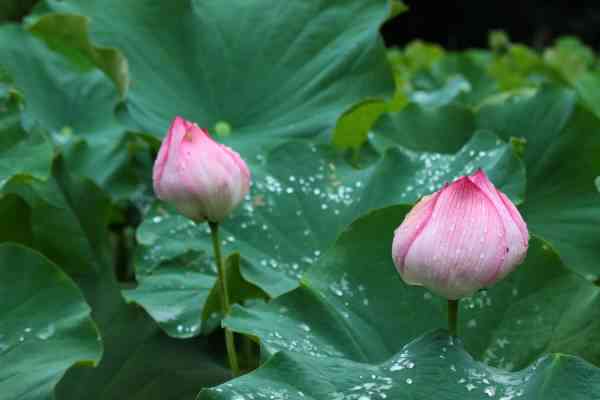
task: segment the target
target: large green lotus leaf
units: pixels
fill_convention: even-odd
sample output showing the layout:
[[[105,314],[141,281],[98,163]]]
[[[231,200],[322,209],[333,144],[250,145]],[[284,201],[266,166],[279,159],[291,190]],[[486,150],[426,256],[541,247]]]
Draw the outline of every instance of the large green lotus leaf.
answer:
[[[316,135],[332,129],[338,117],[354,104],[368,97],[379,98],[391,96],[394,89],[390,68],[385,61],[385,51],[378,30],[392,10],[392,2],[383,0],[342,0],[292,1],[264,0],[256,1],[236,0],[232,2],[180,0],[167,2],[152,0],[118,1],[48,1],[50,8],[58,12],[79,14],[90,18],[91,37],[98,45],[119,48],[128,60],[131,84],[126,105],[131,118],[144,130],[162,137],[173,117],[178,114],[197,122],[201,126],[230,133],[226,140],[248,157],[260,143],[265,144],[277,137]]]
[[[126,304],[122,297],[120,288],[115,279],[112,259],[105,254],[108,238],[108,214],[110,210],[106,195],[88,179],[74,178],[65,169],[65,165],[59,158],[55,164],[52,177],[43,185],[33,185],[29,182],[12,181],[8,189],[24,198],[26,202],[18,202],[14,195],[2,197],[1,205],[10,198],[12,203],[19,203],[23,218],[20,222],[23,235],[13,235],[7,240],[29,240],[32,245],[53,259],[67,262],[65,269],[81,288],[92,309],[92,316],[98,325],[104,343],[104,354],[98,366],[92,369],[78,368],[71,369],[57,387],[57,398],[78,400],[82,398],[103,399],[193,399],[201,388],[222,382],[231,376],[223,364],[222,337],[217,337],[217,344],[206,338],[199,340],[177,340],[168,338],[152,319],[139,307],[133,304]],[[1,229],[12,228],[11,219],[1,219]],[[27,223],[32,225],[27,231],[21,226]],[[201,313],[203,308],[199,304],[196,312]],[[31,231],[31,239],[26,233]]]
[[[524,158],[527,168],[527,187],[526,200],[520,208],[531,232],[547,240],[557,251],[567,266],[592,280],[597,279],[600,273],[600,196],[594,182],[600,171],[600,134],[600,121],[591,113],[576,104],[574,92],[570,90],[546,87],[533,96],[508,100],[482,108],[478,114],[478,125],[482,128],[491,130],[507,140],[511,137],[525,138],[526,142]]]
[[[222,346],[222,337],[187,340],[178,340],[167,337],[151,318],[140,308],[132,304],[125,304],[120,295],[120,291],[109,271],[100,275],[94,274],[77,279],[92,307],[94,320],[98,323],[105,347],[104,355],[99,365],[94,369],[86,369],[78,368],[70,370],[57,387],[57,400],[99,399],[134,400],[192,400],[202,388],[221,383],[232,377],[224,365]]]
[[[87,369],[98,362],[102,353],[102,345],[95,325],[90,316],[90,309],[74,282],[55,265],[40,254],[28,248],[15,244],[0,244],[0,366],[0,392],[5,400],[31,400],[54,399],[54,387],[68,369],[77,364]]]
[[[343,357],[354,361],[383,362],[409,341],[429,330],[446,326],[446,301],[423,288],[403,285],[392,262],[391,247],[393,232],[403,219],[409,207],[395,206],[373,212],[353,223],[340,237],[321,262],[308,270],[299,288],[264,305],[245,309],[237,306],[225,323],[234,330],[260,338],[263,352],[268,355],[283,350],[316,357]],[[524,264],[498,284],[460,301],[459,330],[467,350],[477,358],[493,366],[507,369],[522,368],[547,351],[575,354],[600,365],[600,346],[594,344],[593,337],[600,327],[600,289],[567,269],[549,246],[534,237]]]
[[[41,129],[36,128],[26,132],[21,125],[21,116],[16,100],[11,98],[0,102],[0,189],[11,179],[18,176],[23,179],[31,179],[46,180],[50,174],[53,152],[52,144]]]
[[[301,287],[267,304],[245,309],[236,307],[225,323],[234,330],[259,338],[266,357],[270,357],[261,369],[225,385],[202,392],[207,399],[269,398],[350,399],[401,398],[428,399],[434,398],[463,399],[502,398],[559,399],[567,396],[593,400],[600,389],[600,369],[572,356],[542,354],[548,351],[573,352],[599,363],[600,348],[593,345],[593,337],[598,328],[600,289],[566,269],[556,254],[540,240],[533,238],[526,262],[496,286],[461,301],[459,332],[467,350],[485,363],[475,361],[463,348],[462,341],[451,341],[444,333],[431,333],[414,340],[424,332],[445,326],[445,302],[423,288],[407,286],[401,282],[392,262],[390,252],[393,230],[408,211],[408,206],[396,206],[374,212],[352,224],[318,266],[312,267],[305,276]],[[511,373],[505,369],[521,369]]]
[[[512,148],[489,133],[480,132],[456,154],[416,153],[398,148],[389,149],[382,159],[369,167],[361,170],[354,169],[328,146],[318,146],[291,142],[275,149],[262,159],[264,165],[253,170],[253,182],[251,193],[234,216],[222,225],[222,243],[225,252],[240,252],[244,261],[240,272],[247,281],[260,287],[274,298],[296,287],[303,272],[320,258],[321,253],[329,247],[343,228],[357,217],[371,209],[401,203],[412,203],[421,196],[435,191],[443,184],[480,167],[486,170],[493,181],[515,201],[522,199],[525,172],[521,162],[513,155]],[[200,315],[195,312],[197,305],[203,303],[214,278],[214,272],[205,254],[213,254],[207,225],[194,223],[158,202],[150,211],[137,232],[138,243],[142,246],[136,267],[140,285],[127,295],[136,298],[170,334],[187,336],[196,334],[200,327]],[[180,299],[177,303],[152,300],[168,296]]]
[[[124,171],[129,159],[127,140],[124,129],[117,121],[114,115],[114,109],[118,100],[118,94],[111,80],[82,56],[77,63],[62,53],[52,51],[43,41],[35,37],[19,25],[5,25],[0,28],[0,65],[6,69],[14,81],[14,85],[25,96],[25,107],[23,117],[26,127],[38,126],[50,132],[55,143],[62,151],[71,170],[76,173],[90,178],[116,195],[126,195],[121,182],[128,171]]]
[[[136,262],[138,268],[136,276],[137,285],[135,289],[122,291],[128,301],[142,304],[171,336],[185,338],[194,336],[201,330],[208,332],[217,325],[213,323],[220,321],[220,304],[218,292],[216,265],[205,253],[192,250],[174,258],[168,258],[164,252],[160,255],[165,259],[154,264],[147,262],[153,257],[153,252],[162,253],[162,247],[154,246],[149,251],[145,250],[140,253]],[[225,261],[231,303],[242,303],[248,299],[268,297],[263,291],[247,281],[240,270],[240,264],[249,264],[244,260],[240,260],[239,254],[233,253]],[[204,326],[200,326],[203,320],[209,323]]]
[[[71,177],[62,159],[57,159],[53,167],[52,176],[45,182],[13,179],[5,187],[6,192],[18,195],[24,199],[31,209],[31,245],[59,265],[72,276],[87,272],[91,269],[99,270],[110,263],[111,257],[107,227],[111,209],[109,197],[89,179]]]
[[[577,398],[583,400],[596,399],[600,386],[600,370],[575,357],[557,354],[543,357],[527,368],[517,372],[507,372],[490,367],[475,361],[462,347],[459,341],[449,339],[444,333],[434,332],[419,338],[401,348],[393,349],[397,352],[381,363],[357,362],[342,358],[327,357],[317,358],[283,352],[277,354],[258,370],[224,385],[203,391],[199,398],[209,400],[275,399],[298,400],[319,400],[323,399],[340,400],[402,399],[421,400],[441,399],[450,400],[479,400],[483,399],[524,400]]]
[[[183,338],[192,337],[200,330],[204,306],[211,290],[215,285],[217,278],[217,273],[215,265],[205,253],[192,250],[170,258],[166,256],[152,263],[148,262],[154,256],[154,252],[161,252],[163,248],[160,244],[137,255],[135,262],[137,266],[136,277],[137,285],[135,289],[124,290],[123,295],[129,301],[142,304],[156,321],[160,321],[162,328],[172,336]]]

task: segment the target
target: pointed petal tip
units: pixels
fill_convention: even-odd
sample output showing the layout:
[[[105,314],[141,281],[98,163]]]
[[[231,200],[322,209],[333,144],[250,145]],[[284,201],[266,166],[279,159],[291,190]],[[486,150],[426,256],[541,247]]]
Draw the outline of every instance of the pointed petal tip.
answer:
[[[184,118],[178,115],[174,117],[174,118],[172,121],[172,126],[187,125],[188,121]]]
[[[488,179],[488,177],[484,170],[483,170],[480,166],[472,176],[475,177],[479,177],[483,178]]]
[[[478,189],[479,189],[478,185],[474,182],[471,176],[470,176],[465,175],[458,178],[451,183],[450,184],[446,184],[440,191],[446,190],[446,189],[450,190],[454,190],[462,188],[466,186],[474,186]]]
[[[468,177],[473,183],[486,182],[491,182],[488,177],[484,170],[480,167],[473,173],[473,174]]]
[[[168,135],[172,134],[173,133],[182,131],[184,132],[189,129],[188,128],[189,122],[180,116],[175,116],[171,123],[171,124],[168,131]]]

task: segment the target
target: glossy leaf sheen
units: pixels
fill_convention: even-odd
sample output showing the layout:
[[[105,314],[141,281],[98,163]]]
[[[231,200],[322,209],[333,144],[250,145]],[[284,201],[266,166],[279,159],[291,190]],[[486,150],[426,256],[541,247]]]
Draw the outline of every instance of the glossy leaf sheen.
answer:
[[[478,126],[491,130],[507,140],[512,136],[525,138],[526,142],[524,158],[527,168],[527,186],[526,201],[521,207],[521,211],[532,233],[546,239],[562,258],[566,265],[590,280],[595,280],[600,274],[600,268],[597,262],[600,256],[600,214],[599,210],[600,196],[593,183],[600,169],[600,137],[597,133],[600,128],[600,122],[592,114],[576,104],[574,93],[570,90],[555,88],[545,88],[532,97],[521,99],[511,99],[502,103],[482,108],[478,116]]]
[[[437,398],[452,400],[478,400],[492,398],[505,400],[524,399],[540,399],[559,400],[572,395],[583,400],[595,400],[600,383],[600,370],[574,357],[562,355],[546,356],[533,365],[519,372],[510,373],[492,368],[473,360],[459,343],[451,342],[444,333],[435,332],[426,335],[408,344],[388,359],[380,363],[356,362],[338,358],[313,358],[291,353],[278,353],[259,370],[225,385],[203,391],[200,398],[210,400],[236,399],[275,399],[280,398],[292,400],[312,399],[353,400],[376,399],[380,398],[426,400]]]
[[[102,276],[92,275],[78,280],[95,311],[93,315],[99,326],[104,342],[105,350],[102,360],[95,369],[86,369],[78,368],[70,370],[57,388],[57,400],[78,400],[85,398],[92,400],[114,399],[119,400],[192,400],[202,387],[215,385],[230,378],[230,373],[223,365],[219,350],[220,340],[211,344],[208,339],[183,341],[168,338],[142,309],[132,304],[126,305],[120,297],[119,289],[111,276]]]
[[[462,343],[451,344],[446,334],[434,333],[419,337],[424,332],[446,326],[446,301],[421,288],[403,285],[387,252],[391,243],[393,230],[409,208],[398,206],[376,211],[357,221],[348,228],[319,264],[308,271],[300,287],[268,304],[249,308],[236,307],[225,323],[235,331],[258,337],[266,357],[273,355],[258,371],[224,386],[207,391],[214,398],[234,398],[260,392],[263,397],[282,392],[293,398],[300,398],[299,390],[309,398],[321,399],[320,390],[336,393],[339,399],[358,399],[362,396],[374,398],[383,393],[390,398],[405,395],[426,399],[441,390],[446,398],[487,398],[491,393],[499,398],[557,398],[559,392],[592,400],[600,388],[599,369],[577,358],[558,355],[543,356],[548,351],[578,354],[597,364],[600,360],[600,348],[592,344],[591,336],[597,329],[598,311],[600,289],[567,270],[553,251],[541,241],[533,240],[528,258],[523,265],[496,286],[461,301],[459,333],[466,349],[480,361],[474,361],[463,349]],[[361,246],[355,246],[360,237]]]
[[[425,331],[446,326],[446,301],[421,288],[403,285],[392,262],[390,248],[394,229],[404,217],[407,207],[390,207],[370,214],[352,224],[318,265],[306,272],[301,287],[266,305],[248,309],[237,308],[227,323],[232,328],[261,338],[264,351],[268,354],[281,350],[296,351],[311,355],[317,354],[343,355],[349,359],[380,361],[388,357],[390,348],[398,348]],[[590,340],[598,314],[599,288],[567,270],[550,247],[538,240],[532,240],[526,261],[505,279],[493,287],[461,301],[459,330],[467,348],[475,357],[497,366],[510,369],[524,367],[545,351],[557,351],[579,355],[600,365],[600,348],[590,344]],[[573,304],[579,304],[573,313]],[[354,245],[360,239],[361,246]]]
[[[74,60],[64,54],[52,51],[43,41],[21,27],[14,25],[0,26],[0,66],[5,67],[15,81],[15,85],[24,95],[26,99],[23,115],[24,124],[28,129],[37,126],[49,132],[54,142],[62,151],[70,169],[74,172],[90,178],[116,195],[123,196],[132,184],[131,172],[123,170],[127,165],[129,158],[124,128],[115,120],[114,111],[118,97],[112,82],[82,54]],[[51,150],[43,149],[49,156],[36,155],[35,159],[39,163],[52,156]],[[27,157],[32,157],[37,153],[32,153]]]
[[[320,0],[311,2],[266,0],[255,2],[237,0],[224,7],[220,0],[199,1],[179,0],[166,3],[153,0],[119,1],[49,1],[51,8],[60,12],[74,12],[91,18],[91,38],[99,44],[120,49],[129,61],[131,84],[128,96],[128,111],[132,119],[143,129],[162,138],[173,115],[181,115],[212,131],[216,124],[226,122],[233,130],[227,141],[245,157],[259,144],[276,137],[313,136],[331,129],[340,114],[365,97],[389,97],[394,88],[378,28],[391,13],[391,2],[383,0],[362,0],[342,1]]]
[[[98,362],[102,354],[102,346],[97,328],[90,317],[90,309],[76,285],[54,264],[37,252],[15,244],[0,244],[0,366],[0,392],[5,400],[29,400],[54,399],[54,387],[71,366],[78,364],[87,370]]]
[[[239,211],[222,225],[221,237],[225,252],[239,251],[245,261],[240,270],[245,279],[275,297],[296,287],[303,271],[318,261],[322,252],[333,242],[340,231],[355,218],[371,209],[398,203],[411,203],[421,196],[435,191],[445,182],[484,167],[496,185],[516,201],[520,200],[524,185],[524,172],[521,162],[513,156],[511,147],[488,133],[480,132],[457,154],[415,153],[398,148],[390,149],[380,161],[365,169],[356,170],[325,147],[295,143],[283,145],[272,151],[261,168],[254,170],[254,183],[250,195]],[[196,306],[204,301],[211,273],[196,260],[193,265],[176,258],[200,251],[212,254],[210,238],[206,225],[197,225],[161,206],[154,207],[138,230],[138,239],[142,246],[137,268],[142,274],[139,288],[127,293],[134,297],[173,335],[173,327],[183,325],[178,335],[187,336],[198,331],[201,326]],[[152,271],[170,276],[161,281]],[[181,300],[164,302],[164,296]],[[176,275],[177,270],[184,271],[185,278]]]
[[[34,178],[40,180],[45,180],[49,177],[53,153],[52,145],[43,131],[37,128],[28,133],[22,128],[21,115],[15,100],[9,98],[4,104],[0,104],[0,189],[12,178],[18,176],[24,179]]]
[[[111,260],[105,252],[108,240],[108,204],[106,195],[89,180],[72,177],[63,164],[59,159],[55,164],[52,178],[45,183],[12,182],[8,189],[24,197],[23,214],[29,207],[32,238],[31,245],[52,259],[68,262],[65,270],[79,285],[92,309],[92,316],[98,326],[105,350],[96,368],[71,368],[56,389],[56,400],[87,398],[91,399],[192,400],[202,387],[221,383],[230,377],[222,358],[221,339],[213,342],[206,338],[185,341],[170,339],[141,308],[134,304],[126,304],[121,295],[121,290],[115,279]],[[60,360],[64,351],[60,342],[53,351],[53,360]],[[21,359],[28,365],[37,357],[35,353],[26,355]],[[21,263],[4,263],[16,272],[15,266]],[[2,220],[1,227],[10,227],[9,220]],[[34,275],[28,274],[26,282],[31,283],[29,277]],[[28,222],[24,217],[20,224]],[[18,240],[16,234],[11,240]],[[50,311],[47,315],[57,314]],[[93,341],[98,343],[95,335]]]

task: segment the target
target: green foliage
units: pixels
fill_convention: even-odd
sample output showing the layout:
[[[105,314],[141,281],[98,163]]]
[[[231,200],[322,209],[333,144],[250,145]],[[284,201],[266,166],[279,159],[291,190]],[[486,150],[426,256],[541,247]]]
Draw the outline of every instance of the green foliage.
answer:
[[[12,244],[1,244],[0,249],[0,278],[4,284],[0,288],[0,361],[3,367],[0,372],[0,390],[6,400],[16,400],[51,399],[54,387],[69,368],[76,364],[89,367],[97,363],[102,354],[102,344],[96,327],[90,316],[90,309],[76,285],[55,265],[40,254],[23,246]]]
[[[392,2],[380,0],[342,2],[326,0],[313,1],[309,3],[236,0],[225,5],[219,0],[197,2],[175,1],[158,8],[151,0],[122,3],[122,1],[48,1],[50,8],[58,12],[80,14],[92,19],[91,37],[94,41],[120,49],[128,60],[131,83],[128,95],[127,109],[133,121],[144,130],[161,138],[174,115],[181,115],[210,128],[222,120],[230,125],[231,133],[226,142],[239,149],[243,156],[251,156],[251,150],[239,145],[237,140],[251,135],[252,141],[267,145],[278,138],[296,136],[313,136],[333,127],[340,113],[365,97],[376,97],[390,93],[393,87],[384,58],[385,52],[378,30],[389,14]]]
[[[413,75],[419,71],[429,67],[443,56],[443,50],[438,46],[428,44],[421,41],[415,41],[407,46],[404,51],[390,50],[387,55],[393,74],[396,87],[393,97],[388,100],[368,100],[359,104],[341,116],[337,123],[333,136],[333,144],[337,147],[342,149],[351,148],[356,152],[366,140],[371,128],[382,114],[400,111],[408,102],[405,92]]]
[[[243,399],[260,398],[362,400],[379,398],[450,399],[594,399],[600,391],[600,348],[598,342],[600,303],[600,73],[595,53],[574,37],[561,38],[548,49],[534,49],[512,42],[504,32],[490,33],[490,48],[455,53],[417,39],[401,49],[385,49],[378,30],[384,22],[407,9],[400,1],[379,0],[244,1],[46,0],[22,21],[0,24],[0,353],[0,397],[11,399]],[[460,302],[459,340],[446,336],[446,303],[424,289],[405,285],[397,275],[389,253],[394,230],[417,199],[480,167],[519,206],[532,236],[526,261],[503,281]],[[151,172],[159,142],[175,114],[193,120],[240,153],[252,171],[252,190],[237,211],[221,225],[228,283],[235,306],[229,316],[221,315],[209,227],[187,220],[152,195]],[[230,382],[221,327],[234,329],[243,367],[262,366]],[[33,4],[8,1],[0,10],[0,19],[17,21]]]
[[[325,398],[342,399],[384,398],[426,400],[434,398],[476,400],[497,397],[507,399],[539,399],[558,400],[577,392],[577,399],[588,400],[595,399],[600,378],[597,369],[575,357],[562,355],[547,356],[534,365],[520,372],[511,373],[495,369],[474,361],[464,350],[460,344],[451,341],[444,333],[431,333],[417,339],[401,349],[393,357],[380,363],[356,362],[338,358],[322,358],[306,357],[291,353],[280,353],[274,356],[257,372],[238,379],[235,385],[223,386],[203,391],[201,398],[209,400],[239,399],[250,394],[258,398],[315,399]]]
[[[573,83],[595,63],[595,56],[593,52],[576,38],[572,37],[563,37],[556,42],[555,46],[546,50],[543,55],[545,62],[552,68],[559,72],[565,81]]]
[[[85,65],[91,62],[104,72],[113,80],[121,95],[125,95],[128,89],[129,81],[127,61],[120,52],[115,49],[94,46],[89,37],[89,19],[82,16],[56,13],[42,16],[29,26],[29,30],[49,45],[54,51],[63,52],[75,62]]]
[[[327,392],[335,391],[340,399],[350,398],[410,395],[420,399],[429,399],[436,390],[444,390],[448,398],[481,398],[492,393],[498,396],[517,397],[519,392],[525,398],[557,398],[553,388],[565,390],[583,399],[593,399],[600,386],[598,369],[573,357],[543,355],[548,350],[578,354],[597,364],[600,359],[600,349],[591,339],[598,328],[599,288],[569,272],[550,248],[538,239],[532,241],[527,260],[518,270],[496,286],[460,301],[461,324],[459,331],[465,343],[449,340],[445,333],[429,333],[414,341],[420,334],[445,326],[445,302],[423,288],[405,285],[400,281],[389,255],[393,231],[409,207],[397,206],[376,211],[356,221],[343,233],[318,267],[311,268],[303,278],[302,286],[268,304],[248,309],[237,308],[225,323],[236,331],[258,337],[265,352],[275,355],[256,373],[240,379],[236,385],[224,385],[208,391],[207,398],[232,398],[250,392],[266,397],[277,394],[298,400],[304,396],[319,398]],[[583,376],[590,379],[584,387],[577,382]],[[318,383],[324,378],[332,387]]]
[[[399,203],[412,203],[420,197],[441,187],[443,183],[481,167],[488,171],[492,180],[517,202],[523,198],[525,173],[522,163],[513,154],[511,146],[484,131],[475,135],[457,154],[416,153],[398,148],[389,149],[379,161],[367,168],[356,170],[325,146],[318,147],[294,142],[278,147],[266,155],[264,166],[254,169],[254,186],[247,200],[236,214],[222,225],[224,251],[241,253],[243,262],[239,270],[246,280],[259,287],[272,297],[276,297],[297,287],[304,271],[318,263],[321,255],[332,243],[345,226],[369,210]],[[201,327],[200,314],[196,311],[203,305],[217,273],[200,251],[211,254],[211,241],[207,225],[199,226],[168,209],[157,206],[146,218],[138,231],[138,238],[143,247],[137,266],[140,273],[140,286],[128,292],[129,298],[138,300],[171,335],[187,337],[198,332]],[[396,185],[388,187],[392,178]],[[186,273],[176,272],[184,268]]]

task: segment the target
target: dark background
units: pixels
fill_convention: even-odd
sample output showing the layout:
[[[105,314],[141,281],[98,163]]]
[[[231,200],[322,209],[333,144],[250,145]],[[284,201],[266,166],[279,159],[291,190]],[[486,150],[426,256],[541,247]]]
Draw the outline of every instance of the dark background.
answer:
[[[456,50],[477,47],[487,47],[487,38],[490,30],[504,30],[514,42],[523,43],[536,48],[551,45],[555,38],[564,35],[574,35],[596,50],[600,50],[600,0],[579,1],[537,0],[459,0],[453,1],[435,0],[404,0],[409,10],[387,22],[381,30],[387,45],[401,46],[414,39],[421,39],[439,44],[449,49]]]
[[[439,44],[451,50],[457,50],[476,47],[487,47],[487,39],[489,31],[498,29],[506,31],[513,42],[523,43],[536,48],[551,45],[555,38],[564,35],[574,35],[596,50],[600,50],[600,0],[583,0],[579,1],[559,0],[457,0],[453,1],[437,0],[404,0],[409,10],[386,23],[382,29],[383,36],[388,46],[402,46],[413,39],[421,39]],[[12,1],[0,0],[0,21],[7,20],[18,21],[28,13],[37,0],[28,0]]]

